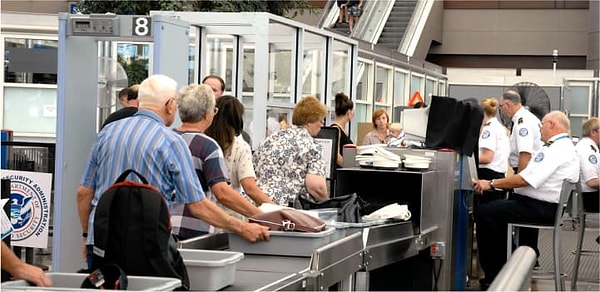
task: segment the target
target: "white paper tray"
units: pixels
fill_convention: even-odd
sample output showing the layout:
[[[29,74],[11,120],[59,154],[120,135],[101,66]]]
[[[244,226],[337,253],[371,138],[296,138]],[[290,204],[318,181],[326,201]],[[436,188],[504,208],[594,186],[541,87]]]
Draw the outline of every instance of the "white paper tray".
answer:
[[[254,243],[250,243],[241,237],[233,233],[229,233],[229,244],[230,250],[235,251],[242,252],[246,254],[255,254],[274,255],[295,256],[310,257],[315,249],[329,243],[330,237],[335,231],[334,227],[329,227],[325,230],[317,233],[301,232],[270,231],[271,236],[269,241],[262,241]]]

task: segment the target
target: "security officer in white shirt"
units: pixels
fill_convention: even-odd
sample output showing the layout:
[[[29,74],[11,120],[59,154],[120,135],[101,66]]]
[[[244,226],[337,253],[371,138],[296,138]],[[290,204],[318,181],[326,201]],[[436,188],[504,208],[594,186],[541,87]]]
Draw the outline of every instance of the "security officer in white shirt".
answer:
[[[485,274],[485,279],[481,280],[482,288],[491,283],[506,261],[506,255],[502,251],[506,250],[507,223],[512,222],[543,223],[552,224],[554,220],[563,180],[574,182],[579,180],[579,162],[575,148],[568,135],[570,127],[569,121],[565,114],[559,111],[554,111],[543,117],[541,132],[542,140],[547,143],[541,149],[520,173],[506,178],[490,180],[480,180],[473,182],[473,189],[477,194],[493,188],[504,189],[514,188],[515,194],[507,200],[498,200],[477,206],[474,211],[475,221],[478,227],[477,236],[480,262]],[[538,229],[529,229],[532,232],[520,233],[520,242],[537,250]]]
[[[509,158],[509,163],[515,173],[522,171],[530,160],[533,153],[537,152],[541,149],[542,145],[540,138],[540,131],[541,126],[538,118],[522,106],[520,95],[516,91],[508,90],[503,95],[501,101],[501,110],[503,115],[511,119],[513,124],[511,131],[510,142],[510,146],[511,152]]]
[[[504,178],[508,167],[508,158],[510,150],[509,141],[507,130],[498,120],[496,116],[499,104],[497,99],[492,97],[485,99],[481,103],[484,114],[483,126],[481,132],[478,142],[479,148],[479,162],[478,177],[481,179],[491,180],[492,179]],[[475,205],[499,199],[504,199],[506,196],[506,191],[502,190],[491,190],[485,192],[483,196],[475,196]]]
[[[600,146],[599,120],[597,117],[593,117],[584,122],[582,129],[582,138],[577,142],[576,149],[579,157],[580,167],[580,179],[582,190],[584,203],[583,206],[586,212],[598,213],[600,208],[600,201],[599,184],[600,180],[599,176],[600,170]]]

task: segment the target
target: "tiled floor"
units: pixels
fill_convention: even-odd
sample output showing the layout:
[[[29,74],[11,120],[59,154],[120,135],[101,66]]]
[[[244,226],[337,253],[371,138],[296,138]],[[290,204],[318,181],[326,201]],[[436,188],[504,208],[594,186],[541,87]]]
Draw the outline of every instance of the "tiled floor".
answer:
[[[576,289],[571,289],[571,279],[575,255],[571,252],[575,249],[578,234],[575,226],[568,220],[564,224],[562,238],[563,260],[564,269],[567,275],[565,282],[565,287],[567,291],[600,291],[600,253],[595,253],[581,256],[579,275]],[[539,236],[538,247],[541,253],[539,259],[540,269],[545,270],[552,271],[552,232],[549,230],[541,230]],[[589,250],[600,251],[600,246],[595,240],[600,233],[600,220],[597,213],[587,217],[586,230],[584,237],[583,250]],[[555,284],[553,278],[547,279],[537,279],[533,278],[531,285],[531,291],[555,291]],[[474,272],[472,272],[473,278],[469,283],[466,290],[475,291],[480,290],[477,277],[481,273],[477,269],[476,259],[473,259],[473,266]]]

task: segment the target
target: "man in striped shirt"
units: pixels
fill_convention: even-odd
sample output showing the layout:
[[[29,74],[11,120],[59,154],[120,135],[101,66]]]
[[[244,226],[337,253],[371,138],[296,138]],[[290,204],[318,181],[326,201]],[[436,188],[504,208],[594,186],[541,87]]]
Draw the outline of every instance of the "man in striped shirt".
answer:
[[[134,169],[148,179],[149,184],[157,187],[164,196],[169,207],[174,203],[188,203],[192,215],[216,227],[227,229],[237,233],[249,241],[253,242],[269,238],[268,228],[244,222],[229,216],[210,200],[205,200],[205,195],[196,174],[189,149],[183,138],[168,127],[173,123],[177,110],[177,83],[172,79],[163,75],[153,75],[142,82],[138,92],[139,110],[135,115],[108,124],[97,136],[89,156],[77,193],[78,210],[84,238],[84,259],[91,268],[92,248],[94,243],[93,230],[95,208],[101,196],[115,181],[122,172],[128,169]]]

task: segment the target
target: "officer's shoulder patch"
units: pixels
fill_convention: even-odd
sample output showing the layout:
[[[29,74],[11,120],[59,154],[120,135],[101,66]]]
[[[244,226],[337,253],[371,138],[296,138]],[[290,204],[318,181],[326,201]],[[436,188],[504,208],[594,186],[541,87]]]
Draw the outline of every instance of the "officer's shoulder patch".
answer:
[[[588,159],[590,163],[595,164],[599,163],[598,162],[598,160],[596,156],[592,154],[593,155],[590,155]]]
[[[482,134],[482,139],[486,139],[490,137],[490,132],[489,130],[485,130]]]
[[[517,123],[520,124],[524,122],[522,117],[520,118],[519,118]]]
[[[534,160],[535,162],[539,162],[543,160],[544,159],[544,155],[543,152],[541,152],[537,154]]]
[[[521,128],[519,131],[519,136],[524,137],[528,135],[528,132],[527,128]]]

